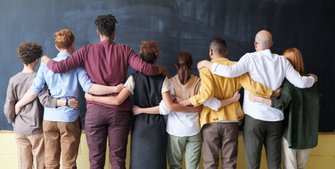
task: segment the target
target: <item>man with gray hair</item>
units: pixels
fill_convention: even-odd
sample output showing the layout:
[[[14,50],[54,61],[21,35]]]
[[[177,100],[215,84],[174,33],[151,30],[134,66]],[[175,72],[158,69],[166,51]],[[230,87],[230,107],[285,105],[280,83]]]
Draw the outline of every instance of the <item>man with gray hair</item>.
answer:
[[[271,53],[270,47],[273,45],[271,33],[265,30],[262,30],[256,34],[254,45],[257,52],[247,53],[241,57],[239,61],[232,66],[223,65],[206,61],[202,61],[198,63],[198,69],[205,67],[209,69],[215,74],[221,76],[230,78],[238,76],[248,72],[249,75],[253,80],[263,84],[273,90],[279,89],[285,77],[290,83],[291,83],[300,88],[304,88],[311,87],[317,80],[317,75],[309,74],[311,76],[301,76],[293,67],[287,59],[283,56]],[[263,143],[266,150],[267,163],[269,169],[281,169],[281,154],[282,120],[284,119],[284,115],[282,111],[262,103],[253,103],[248,99],[249,91],[245,89],[244,93],[245,95],[243,104],[243,108],[245,115],[244,132],[243,132],[247,166],[248,169],[258,169],[260,166],[261,154]]]

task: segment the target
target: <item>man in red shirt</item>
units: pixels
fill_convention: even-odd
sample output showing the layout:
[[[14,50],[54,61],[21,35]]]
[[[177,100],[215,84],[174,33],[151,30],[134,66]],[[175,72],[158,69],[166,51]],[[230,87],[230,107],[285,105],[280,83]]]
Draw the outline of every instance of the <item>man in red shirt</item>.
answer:
[[[63,73],[81,66],[84,66],[93,83],[110,86],[114,86],[125,82],[127,75],[127,68],[130,66],[141,73],[148,75],[157,75],[161,73],[167,74],[167,69],[146,63],[128,46],[113,42],[115,34],[115,24],[117,21],[113,15],[98,15],[94,22],[97,27],[97,33],[100,37],[100,42],[88,45],[81,48],[65,60],[57,62],[45,56],[41,57],[46,66],[55,73]],[[105,164],[106,141],[108,136],[109,142],[110,158],[110,162],[113,169],[125,169],[126,148],[131,118],[130,110],[131,110],[129,97],[120,106],[114,106],[95,102],[87,101],[87,110],[85,120],[85,126],[87,142],[89,150],[90,169],[103,169]]]

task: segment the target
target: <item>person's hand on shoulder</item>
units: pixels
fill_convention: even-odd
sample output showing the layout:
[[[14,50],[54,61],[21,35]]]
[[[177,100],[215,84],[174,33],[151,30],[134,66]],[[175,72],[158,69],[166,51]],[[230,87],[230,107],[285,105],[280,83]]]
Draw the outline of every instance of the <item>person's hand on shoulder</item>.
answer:
[[[48,56],[44,55],[43,57],[42,55],[41,62],[42,62],[47,65],[47,63],[50,59],[51,60]]]
[[[202,69],[203,68],[207,68],[211,70],[212,66],[212,62],[211,62],[207,60],[202,60],[204,61],[200,61],[197,65],[198,70]]]

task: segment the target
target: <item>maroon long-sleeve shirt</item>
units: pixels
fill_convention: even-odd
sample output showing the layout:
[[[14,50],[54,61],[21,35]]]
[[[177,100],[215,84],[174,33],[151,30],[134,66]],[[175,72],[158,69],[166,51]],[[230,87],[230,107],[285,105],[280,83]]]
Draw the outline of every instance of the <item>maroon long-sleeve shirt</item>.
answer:
[[[93,44],[85,46],[77,51],[71,56],[65,60],[58,62],[51,60],[48,62],[47,67],[55,73],[64,73],[68,71],[76,68],[80,66],[84,66],[93,83],[110,86],[114,86],[120,83],[125,83],[127,75],[127,70],[128,66],[130,66],[141,73],[148,75],[155,75],[159,74],[159,70],[158,66],[146,63],[128,46],[120,44],[115,43],[110,40],[106,40]],[[123,111],[130,111],[130,101],[128,97],[121,105],[117,106],[106,105],[106,104],[89,101],[87,101],[87,108],[94,104],[110,107],[116,110]],[[112,94],[115,96],[118,94]]]

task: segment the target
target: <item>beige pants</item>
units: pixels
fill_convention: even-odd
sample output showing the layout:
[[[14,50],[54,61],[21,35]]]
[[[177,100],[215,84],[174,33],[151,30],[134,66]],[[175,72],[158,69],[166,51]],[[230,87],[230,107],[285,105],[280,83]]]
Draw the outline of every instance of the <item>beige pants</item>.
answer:
[[[34,166],[34,169],[44,169],[44,148],[43,133],[39,133],[41,134],[31,135],[22,135],[16,134],[15,137],[16,142],[18,149],[18,163],[19,169],[32,169],[32,166]]]
[[[287,141],[283,136],[282,138],[282,145],[281,154],[282,158],[283,166],[284,169],[305,169],[306,165],[311,149],[294,149],[288,148],[289,146]]]
[[[81,121],[79,116],[76,121],[72,122],[63,122],[43,121],[43,129],[45,144],[45,163],[46,169],[60,169],[60,153],[62,153],[62,169],[76,169],[76,160],[78,153],[80,139],[81,133]]]

